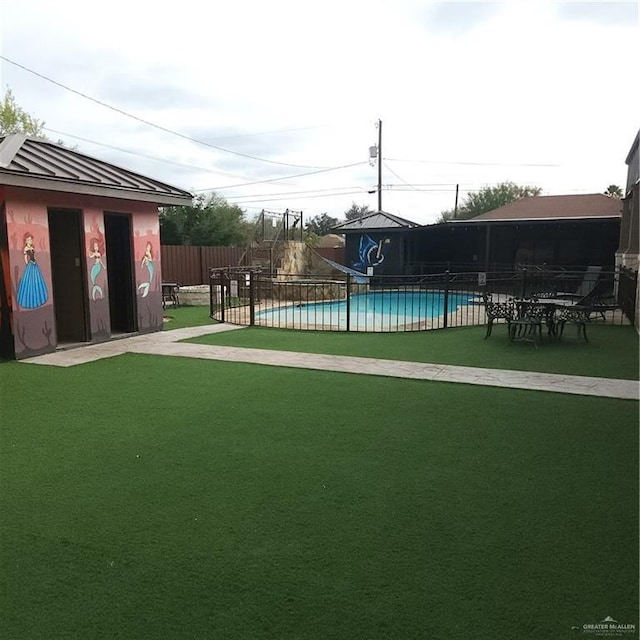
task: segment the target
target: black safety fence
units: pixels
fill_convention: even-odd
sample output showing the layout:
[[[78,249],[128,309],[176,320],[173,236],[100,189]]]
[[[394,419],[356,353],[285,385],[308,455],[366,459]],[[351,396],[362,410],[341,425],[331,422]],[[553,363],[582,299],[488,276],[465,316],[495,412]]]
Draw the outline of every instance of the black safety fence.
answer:
[[[593,267],[576,270],[520,269],[515,271],[444,273],[406,276],[367,276],[345,273],[335,276],[305,274],[280,276],[249,267],[227,267],[210,270],[210,313],[213,318],[235,324],[305,330],[384,332],[413,331],[479,325],[486,323],[485,300],[504,301],[523,299],[536,300],[543,299],[550,304],[588,309],[590,321],[595,323],[626,324],[633,321],[634,298],[630,300],[631,291],[635,292],[636,272],[622,274],[620,269],[608,271]]]

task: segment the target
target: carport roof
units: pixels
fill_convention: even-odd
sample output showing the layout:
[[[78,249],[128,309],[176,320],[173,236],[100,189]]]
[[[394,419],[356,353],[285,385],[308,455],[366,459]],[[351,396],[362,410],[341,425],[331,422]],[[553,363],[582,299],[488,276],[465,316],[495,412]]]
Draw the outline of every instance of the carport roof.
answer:
[[[50,141],[18,134],[11,134],[0,138],[0,185],[100,196],[155,203],[159,205],[191,205],[192,194],[187,191],[111,164]]]
[[[578,195],[532,196],[519,199],[503,206],[470,219],[451,221],[455,224],[464,223],[498,222],[545,221],[584,219],[621,218],[622,203],[619,199],[599,194],[582,194]]]

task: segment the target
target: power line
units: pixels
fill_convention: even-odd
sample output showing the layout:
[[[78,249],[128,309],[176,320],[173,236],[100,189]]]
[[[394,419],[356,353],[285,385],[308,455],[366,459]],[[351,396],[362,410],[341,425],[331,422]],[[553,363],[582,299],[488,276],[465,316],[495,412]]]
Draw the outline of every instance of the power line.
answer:
[[[184,168],[193,169],[206,172],[216,173],[230,177],[234,177],[247,180],[247,177],[208,168],[185,164],[130,150],[100,142],[72,134],[47,127],[42,127],[47,131],[93,144],[118,151],[169,164]],[[236,186],[248,186],[310,175],[361,165],[366,163],[363,161],[356,163],[322,169],[316,171],[264,180],[246,182],[235,185],[229,185],[221,187],[215,187],[204,189],[197,189],[191,191],[198,192],[212,191],[221,189],[232,188]]]
[[[323,173],[367,164],[367,161],[360,162],[322,169],[293,175],[250,182],[238,184],[213,187],[191,190],[195,192],[216,191],[227,189],[258,184],[270,183],[273,182]]]
[[[177,162],[111,145],[72,134],[47,127],[43,127],[44,130],[61,135],[125,153],[184,168],[193,169],[209,173],[213,173],[247,180],[246,176],[241,176],[206,167],[202,167]],[[316,171],[264,180],[254,181],[221,187],[215,187],[204,189],[191,190],[195,192],[210,191],[237,186],[245,186],[283,180],[350,167],[365,164],[364,160],[363,162],[322,169]]]
[[[232,135],[228,136],[217,136],[214,140],[221,140],[241,138],[248,137],[253,137],[298,131],[303,131],[324,128],[331,125],[316,125],[314,126],[300,127],[284,129],[266,131],[254,133],[249,133]]]
[[[202,171],[215,173],[229,177],[247,179],[246,176],[241,176],[224,172],[219,170],[180,163],[155,156],[122,148],[61,131],[46,127],[42,128],[49,132],[75,139],[88,143],[115,150],[121,152],[137,156],[172,165],[180,167]]]
[[[559,167],[562,166],[557,164],[537,163],[501,163],[479,162],[455,161],[418,160],[407,159],[387,158],[386,160],[390,162],[418,163],[429,164],[456,165],[487,166],[501,166],[524,167]]]
[[[386,162],[384,162],[384,165],[387,170],[404,183],[417,191],[419,191],[422,189],[419,189],[413,185],[409,183],[400,176],[393,170],[390,168]]]
[[[251,198],[266,197],[286,195],[294,195],[317,194],[348,190],[361,189],[364,193],[365,189],[357,186],[350,186],[348,187],[337,187],[331,188],[296,191],[281,192],[273,193],[257,194],[231,195],[225,196],[226,199],[237,198]],[[338,192],[334,195],[340,195]]]
[[[273,164],[293,167],[317,169],[322,167],[296,164],[271,160],[250,155],[228,149],[199,140],[157,124],[113,106],[50,78],[4,56],[0,55],[0,59],[57,86],[115,112],[162,131],[189,141],[198,144],[212,148],[216,150],[257,161]]]
[[[363,193],[368,192],[368,188],[355,186],[336,187],[319,189],[255,194],[229,195],[225,196],[226,199],[247,198],[254,198],[287,195],[319,194],[349,190],[360,189]],[[450,192],[452,188],[424,189],[420,189],[413,185],[405,184],[400,185],[391,183],[382,185],[383,190],[393,190],[398,188],[403,191],[440,192]],[[432,184],[426,183],[420,186],[444,187],[455,187],[457,183],[434,183]],[[406,186],[410,187],[410,189],[402,189]],[[470,191],[470,189],[465,189],[462,191]],[[339,192],[334,195],[341,195]],[[466,186],[473,186],[469,184]]]
[[[303,199],[327,198],[339,196],[356,195],[364,195],[368,192],[363,189],[344,191],[337,193],[325,193],[323,189],[316,192],[286,192],[275,194],[265,194],[230,196],[225,196],[226,199],[232,199],[241,198],[233,204],[241,205],[245,203],[252,203],[278,201],[287,200],[289,201],[298,199],[294,197],[298,195]],[[429,192],[433,193],[440,192],[450,193],[452,189],[430,189],[426,190],[417,190],[415,191]],[[392,187],[398,185],[382,185],[382,190],[388,190]],[[472,190],[460,190],[466,192],[468,192]],[[284,196],[282,197],[271,197],[273,196]]]
[[[294,198],[288,197],[279,197],[277,198],[259,198],[255,200],[250,199],[236,202],[234,204],[238,205],[242,205],[246,203],[253,204],[263,202],[284,201],[290,201]],[[331,197],[363,194],[362,190],[331,194],[322,194],[306,196],[305,195],[304,199],[319,198],[327,198]]]
[[[228,200],[270,198],[276,196],[288,196],[321,197],[326,194],[329,197],[341,195],[351,195],[356,190],[364,195],[368,191],[365,187],[351,186],[317,189],[269,193],[228,195],[224,197]],[[442,188],[433,188],[423,189],[407,183],[403,184],[395,184],[391,183],[382,185],[382,189],[385,190],[407,193],[413,191],[425,193],[449,193],[453,191],[453,187],[460,186],[465,186],[470,188],[463,189],[459,189],[460,192],[468,193],[482,188],[470,183],[461,184],[459,183],[425,183],[418,186],[438,187]]]

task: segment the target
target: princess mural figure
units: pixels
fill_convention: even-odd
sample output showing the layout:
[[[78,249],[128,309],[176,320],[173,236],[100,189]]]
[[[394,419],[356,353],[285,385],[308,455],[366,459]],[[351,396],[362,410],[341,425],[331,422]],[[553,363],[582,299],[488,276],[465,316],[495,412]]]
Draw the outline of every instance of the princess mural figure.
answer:
[[[94,263],[91,268],[90,273],[90,279],[92,287],[91,292],[92,300],[103,299],[103,288],[96,282],[100,274],[105,268],[104,264],[102,261],[102,255],[100,243],[98,239],[92,237],[90,244],[91,249],[89,253],[90,258],[94,259]]]
[[[152,243],[147,241],[144,255],[141,261],[140,265],[142,269],[146,269],[148,274],[147,281],[141,283],[138,287],[138,292],[140,292],[143,297],[147,297],[151,286],[153,282],[154,273],[153,250]]]
[[[48,298],[48,292],[45,280],[35,257],[35,248],[33,244],[33,235],[28,231],[23,237],[25,269],[18,283],[17,298],[17,302],[22,308],[29,309],[35,309],[45,304]]]

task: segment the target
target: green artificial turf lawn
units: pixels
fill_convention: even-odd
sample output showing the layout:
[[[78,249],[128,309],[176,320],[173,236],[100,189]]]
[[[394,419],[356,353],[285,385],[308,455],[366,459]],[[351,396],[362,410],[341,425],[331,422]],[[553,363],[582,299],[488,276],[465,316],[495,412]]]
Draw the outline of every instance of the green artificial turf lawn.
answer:
[[[200,326],[210,324],[217,324],[217,321],[211,319],[209,315],[209,307],[195,306],[184,306],[180,307],[169,307],[163,311],[163,316],[164,320],[163,327],[164,331],[193,326]]]
[[[636,402],[609,399],[131,354],[65,369],[19,363],[0,364],[2,399],[0,487],[0,636],[12,640],[67,639],[379,640],[417,638],[492,640],[575,637],[570,627],[601,621],[606,615],[637,625],[638,438]]]
[[[508,342],[504,325],[494,327],[492,336],[485,340],[486,327],[468,327],[419,332],[382,333],[340,332],[323,332],[252,327],[239,331],[217,333],[187,340],[194,343],[270,349],[315,353],[356,356],[501,369],[520,370],[627,379],[639,379],[638,335],[633,327],[593,325],[588,328],[589,343],[577,340],[569,328],[560,342],[546,343],[537,348],[530,342]]]

